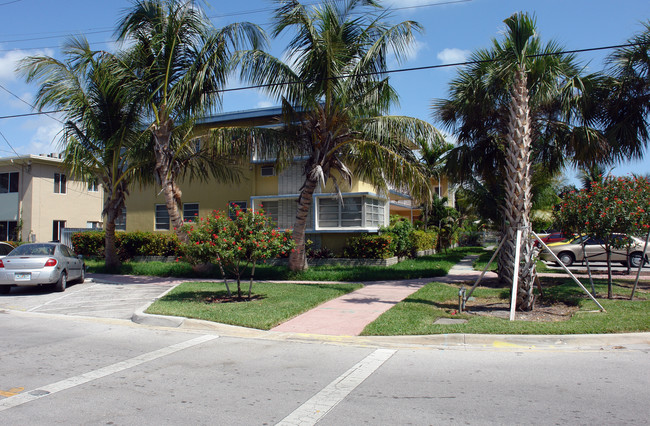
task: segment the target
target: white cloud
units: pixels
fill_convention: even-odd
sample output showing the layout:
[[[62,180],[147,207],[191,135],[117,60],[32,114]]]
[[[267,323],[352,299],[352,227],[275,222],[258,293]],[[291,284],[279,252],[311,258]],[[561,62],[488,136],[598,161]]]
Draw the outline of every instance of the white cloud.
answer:
[[[266,100],[261,100],[256,104],[256,108],[266,108],[271,107],[275,105],[273,102]]]
[[[62,128],[62,124],[48,117],[43,115],[34,120],[30,120],[22,126],[26,134],[31,134],[25,148],[27,153],[34,154],[57,152],[61,151],[59,144]]]
[[[411,61],[416,59],[421,51],[426,50],[427,46],[427,44],[426,43],[415,40],[410,46],[405,56],[405,61]]]
[[[18,76],[15,71],[19,61],[27,56],[38,55],[46,55],[50,56],[54,53],[50,50],[38,51],[11,50],[0,55],[0,82],[10,82],[16,80]]]
[[[437,2],[430,0],[388,0],[383,2],[384,7],[389,8],[395,8],[406,7],[426,5],[434,4]]]
[[[466,62],[471,53],[469,50],[465,50],[454,48],[446,48],[437,54],[437,58],[444,64],[458,63],[462,62]]]

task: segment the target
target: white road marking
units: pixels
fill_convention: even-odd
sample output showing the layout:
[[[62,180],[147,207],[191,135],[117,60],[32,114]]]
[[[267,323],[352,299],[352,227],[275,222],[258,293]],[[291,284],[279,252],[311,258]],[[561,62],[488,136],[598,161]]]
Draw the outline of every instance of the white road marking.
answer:
[[[383,349],[378,349],[344,373],[282,420],[276,425],[285,426],[298,425],[303,426],[314,425],[375,371],[396,352],[395,350]]]
[[[74,295],[77,292],[68,292],[57,298],[48,301],[42,304],[35,307],[33,307],[27,310],[27,312],[32,312],[42,307],[70,296]],[[91,288],[96,286],[99,284],[95,284],[93,285],[86,288]],[[86,289],[82,289],[80,290],[84,290]]]
[[[0,412],[16,406],[22,405],[51,394],[72,388],[122,371],[139,365],[218,338],[216,335],[204,335],[199,337],[154,351],[89,372],[40,387],[34,390],[18,394],[5,399],[0,400]]]

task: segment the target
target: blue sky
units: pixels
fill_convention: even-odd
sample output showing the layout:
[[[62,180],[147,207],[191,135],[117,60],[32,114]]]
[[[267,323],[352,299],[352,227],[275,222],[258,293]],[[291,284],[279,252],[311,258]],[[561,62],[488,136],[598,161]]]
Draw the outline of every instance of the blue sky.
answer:
[[[394,7],[393,22],[409,19],[418,21],[426,31],[417,37],[417,43],[405,64],[391,63],[391,68],[428,66],[462,61],[472,50],[489,47],[492,38],[499,37],[504,28],[503,20],[519,10],[536,14],[539,33],[545,41],[553,39],[570,50],[623,44],[632,34],[641,30],[641,21],[650,19],[650,3],[646,0],[443,0],[384,0],[385,5]],[[0,117],[34,112],[28,104],[33,102],[36,86],[27,84],[13,72],[17,60],[28,55],[45,54],[61,58],[58,48],[68,35],[85,34],[94,48],[111,50],[115,48],[112,37],[115,24],[130,2],[126,0],[0,0]],[[400,105],[392,112],[431,120],[431,100],[446,97],[449,82],[457,72],[453,67],[392,74],[391,79],[400,96]],[[56,152],[61,124],[46,115],[0,119],[0,157],[20,154]],[[212,1],[206,11],[217,27],[236,21],[251,21],[267,28],[274,3],[267,0]],[[273,101],[254,89],[224,94],[223,111],[229,111],[276,105]],[[632,173],[650,174],[650,154],[643,160],[617,165],[613,171],[616,176]],[[579,59],[590,72],[602,69],[603,59],[608,52],[579,54]],[[286,39],[273,41],[271,48],[275,55],[281,54]],[[242,85],[233,78],[228,87]]]

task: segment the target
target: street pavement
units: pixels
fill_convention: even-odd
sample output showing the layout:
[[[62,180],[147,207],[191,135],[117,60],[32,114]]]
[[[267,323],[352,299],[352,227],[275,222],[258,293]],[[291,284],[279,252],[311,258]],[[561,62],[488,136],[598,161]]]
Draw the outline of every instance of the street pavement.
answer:
[[[285,425],[432,424],[512,425],[529,424],[645,424],[650,417],[648,357],[650,353],[650,333],[564,336],[515,336],[450,334],[429,336],[363,336],[256,330],[190,319],[145,315],[145,307],[184,280],[146,277],[93,275],[86,283],[71,286],[62,294],[43,289],[13,289],[9,295],[0,296],[0,372],[0,424],[167,425],[187,424],[206,425],[221,424],[236,425],[269,424]],[[365,292],[337,301],[345,306],[379,305],[383,311],[430,279],[399,282],[377,282],[364,286]],[[470,286],[479,273],[472,270],[469,258],[435,281],[463,282]],[[367,315],[355,314],[357,323],[367,322],[378,313],[371,310]]]
[[[179,317],[151,315],[144,313],[147,307],[180,283],[193,280],[186,279],[121,275],[89,274],[85,283],[71,286],[63,293],[52,293],[49,289],[37,288],[13,288],[10,294],[0,296],[0,309],[35,313],[132,320],[138,324],[196,330],[212,330],[224,335],[272,339],[319,340],[384,345],[436,345],[443,347],[474,345],[487,348],[509,343],[522,347],[553,348],[571,345],[578,347],[611,347],[621,344],[650,344],[650,333],[642,333],[622,335],[559,336],[509,336],[448,334],[431,336],[358,337],[362,330],[384,312],[431,281],[454,283],[465,283],[469,288],[482,272],[473,270],[472,265],[475,256],[469,256],[453,267],[447,276],[425,279],[366,282],[363,288],[325,303],[276,327],[268,332]],[[489,271],[483,279],[492,279],[497,276]],[[642,279],[646,282],[649,277],[643,274]],[[566,276],[554,273],[550,276]]]

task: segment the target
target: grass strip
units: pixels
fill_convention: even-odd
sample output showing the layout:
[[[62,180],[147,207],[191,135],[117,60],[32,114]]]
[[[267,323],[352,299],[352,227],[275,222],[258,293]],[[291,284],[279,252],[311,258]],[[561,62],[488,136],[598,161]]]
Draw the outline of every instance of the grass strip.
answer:
[[[405,260],[397,264],[388,267],[374,266],[349,266],[341,265],[311,266],[307,271],[292,272],[285,266],[275,266],[260,264],[256,267],[255,279],[264,280],[330,281],[358,282],[363,281],[409,279],[443,276],[447,274],[451,267],[468,254],[478,254],[484,251],[481,247],[465,247],[450,250],[446,253],[442,253]],[[196,278],[220,278],[220,274],[216,271],[209,273],[203,273],[195,271],[190,264],[183,262],[123,262],[119,274]],[[86,260],[87,271],[93,273],[106,273],[104,261]],[[249,274],[245,274],[244,279],[248,278]]]
[[[569,279],[542,279],[545,296],[539,301],[549,303],[564,303],[568,305],[576,305],[580,308],[569,320],[549,322],[533,321],[512,321],[496,317],[465,314],[452,314],[458,307],[458,286],[434,282],[427,285],[392,308],[366,327],[361,335],[419,335],[456,333],[479,334],[584,334],[650,331],[650,303],[648,289],[638,294],[640,300],[629,301],[625,299],[630,295],[631,283],[619,282],[615,289],[615,293],[620,299],[599,299],[607,313],[598,312],[595,304]],[[474,294],[477,305],[486,305],[496,302],[508,302],[510,289],[478,287]],[[469,320],[464,324],[433,324],[439,318],[452,318]],[[607,287],[606,280],[595,280],[597,294],[605,294]]]
[[[253,289],[253,300],[247,301],[220,303],[210,302],[215,298],[222,298],[227,295],[224,283],[188,282],[180,285],[150,306],[146,312],[152,314],[181,316],[258,329],[267,330],[326,301],[343,295],[362,287],[362,284],[306,284],[284,283],[255,283]]]

